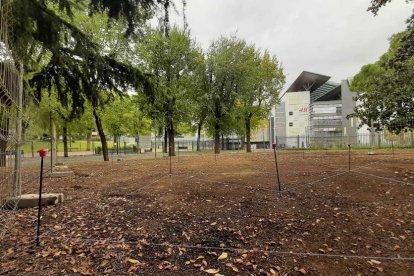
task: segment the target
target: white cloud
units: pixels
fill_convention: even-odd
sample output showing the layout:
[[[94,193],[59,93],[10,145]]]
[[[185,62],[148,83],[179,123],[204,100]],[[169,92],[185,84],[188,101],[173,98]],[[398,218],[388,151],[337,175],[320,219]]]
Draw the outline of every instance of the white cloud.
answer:
[[[357,73],[362,65],[373,62],[388,49],[388,38],[393,34],[405,29],[405,20],[411,15],[414,4],[407,4],[402,0],[395,0],[382,9],[377,17],[366,11],[370,1],[366,0],[290,0],[187,0],[187,18],[193,35],[205,50],[211,41],[222,35],[236,34],[263,49],[267,49],[278,57],[283,64],[288,78],[287,86],[304,70],[330,75],[333,81],[339,81]],[[182,23],[182,18],[174,16],[175,22]],[[176,1],[177,7],[181,12],[180,1]]]

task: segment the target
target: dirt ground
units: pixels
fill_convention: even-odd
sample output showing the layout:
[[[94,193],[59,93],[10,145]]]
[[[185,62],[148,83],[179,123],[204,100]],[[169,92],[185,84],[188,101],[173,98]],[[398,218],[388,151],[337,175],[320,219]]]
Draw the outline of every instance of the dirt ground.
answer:
[[[414,275],[414,152],[405,152],[368,155],[364,152],[352,153],[351,171],[348,171],[348,152],[335,152],[279,153],[278,160],[282,192],[278,192],[273,151],[251,153],[224,153],[215,158],[214,154],[184,155],[172,159],[172,175],[169,175],[169,158],[77,163],[70,164],[77,177],[45,180],[45,192],[64,192],[66,200],[63,204],[43,208],[41,246],[34,247],[37,209],[21,210],[5,214],[13,217],[0,248],[0,274],[19,275],[123,275],[134,274],[159,275]],[[24,186],[24,192],[37,192],[37,182]]]

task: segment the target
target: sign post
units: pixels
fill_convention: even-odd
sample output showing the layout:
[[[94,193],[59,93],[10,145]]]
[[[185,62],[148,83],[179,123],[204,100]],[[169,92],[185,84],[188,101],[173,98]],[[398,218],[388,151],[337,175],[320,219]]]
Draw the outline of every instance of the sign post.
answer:
[[[39,155],[41,158],[40,180],[39,196],[38,207],[38,212],[37,231],[36,242],[36,246],[39,246],[40,244],[40,234],[41,214],[41,206],[42,206],[41,202],[42,198],[43,180],[43,173],[44,157],[48,156],[47,155],[47,150],[42,148],[38,151]]]

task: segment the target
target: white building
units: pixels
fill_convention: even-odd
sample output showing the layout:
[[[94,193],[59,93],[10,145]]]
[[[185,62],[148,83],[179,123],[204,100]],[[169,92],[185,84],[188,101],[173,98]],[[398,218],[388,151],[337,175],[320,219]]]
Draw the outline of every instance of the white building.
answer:
[[[357,124],[354,118],[348,119],[347,116],[352,113],[356,103],[354,97],[357,95],[349,90],[349,84],[348,79],[339,83],[329,82],[329,76],[303,71],[287,90],[281,98],[281,103],[276,107],[270,120],[274,125],[272,136],[273,136],[272,142],[276,142],[280,148],[307,148],[313,145],[330,144],[357,143]]]

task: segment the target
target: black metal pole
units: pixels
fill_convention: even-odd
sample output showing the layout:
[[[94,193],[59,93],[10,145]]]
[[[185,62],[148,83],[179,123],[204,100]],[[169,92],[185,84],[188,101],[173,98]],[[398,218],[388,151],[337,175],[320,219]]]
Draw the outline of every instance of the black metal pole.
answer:
[[[351,171],[351,144],[348,144],[348,151],[349,165],[349,171]]]
[[[275,162],[277,177],[278,185],[278,189],[279,195],[281,198],[281,186],[279,174],[278,168],[277,155],[276,145],[273,145],[274,152]]]
[[[179,161],[180,147],[179,140],[177,143],[177,159],[178,157],[177,161]]]
[[[43,179],[43,170],[44,158],[42,155],[41,159],[41,163],[40,178],[40,186],[39,193],[38,210],[38,214],[37,231],[36,246],[39,246],[40,244],[40,233],[41,215],[41,203],[42,197]]]
[[[51,162],[50,166],[50,170],[53,174],[53,151],[54,153],[53,144],[53,138],[54,138],[52,129],[53,127],[52,115],[51,111],[49,112],[50,120],[50,151],[50,156],[51,156],[50,160]]]
[[[155,160],[157,157],[157,137],[155,134],[154,152],[155,152]]]
[[[392,139],[391,143],[392,141],[392,153],[394,156],[394,143]]]

